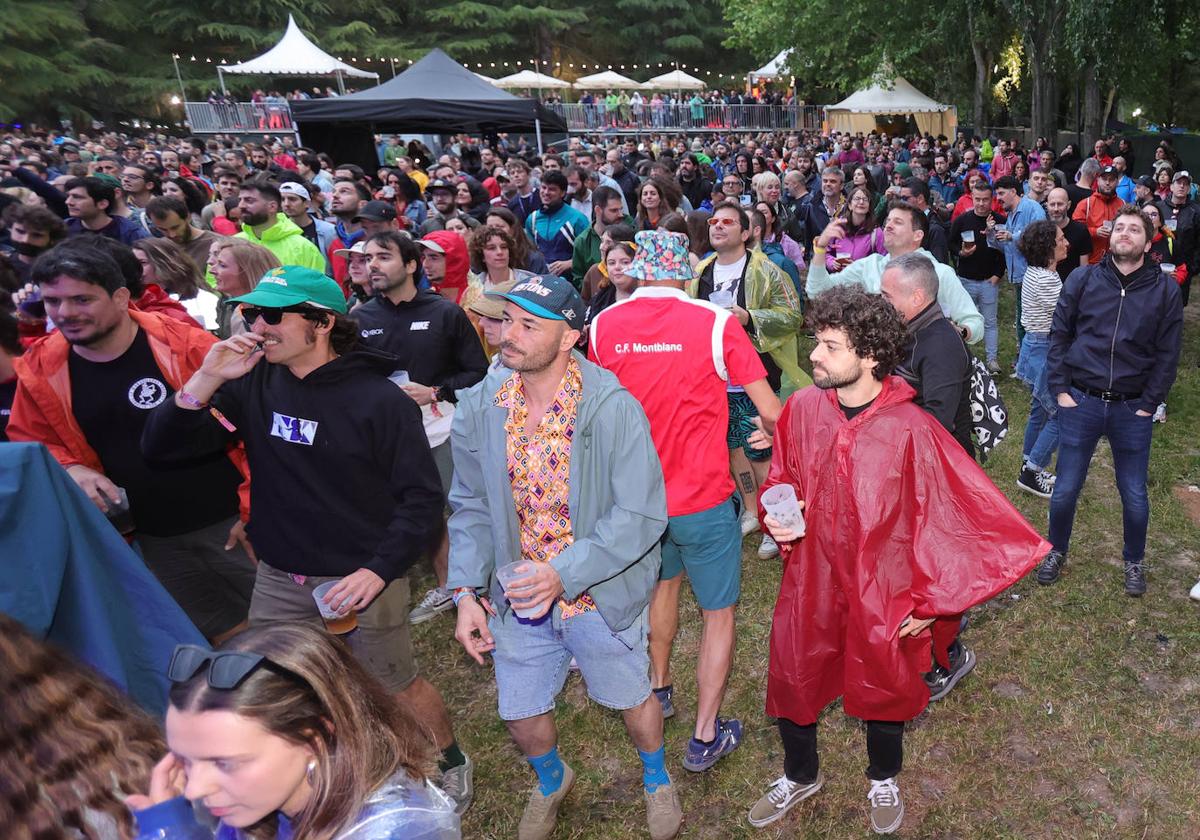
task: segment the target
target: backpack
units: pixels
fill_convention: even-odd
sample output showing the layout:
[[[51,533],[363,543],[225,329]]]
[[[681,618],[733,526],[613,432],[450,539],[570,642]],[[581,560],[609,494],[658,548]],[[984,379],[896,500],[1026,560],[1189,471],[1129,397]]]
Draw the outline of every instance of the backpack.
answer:
[[[972,434],[979,451],[979,463],[984,464],[991,450],[1006,437],[1008,430],[1008,414],[998,387],[993,377],[984,364],[972,353],[972,368],[969,400],[972,423]]]

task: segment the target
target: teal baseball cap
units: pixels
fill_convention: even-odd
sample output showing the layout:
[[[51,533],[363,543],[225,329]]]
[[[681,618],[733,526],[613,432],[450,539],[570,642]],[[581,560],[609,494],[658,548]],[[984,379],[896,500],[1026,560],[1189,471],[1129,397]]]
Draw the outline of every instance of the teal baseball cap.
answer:
[[[253,291],[232,299],[228,302],[267,308],[285,308],[300,305],[329,310],[342,314],[347,314],[346,300],[339,285],[320,271],[301,266],[289,265],[271,269],[265,273]]]

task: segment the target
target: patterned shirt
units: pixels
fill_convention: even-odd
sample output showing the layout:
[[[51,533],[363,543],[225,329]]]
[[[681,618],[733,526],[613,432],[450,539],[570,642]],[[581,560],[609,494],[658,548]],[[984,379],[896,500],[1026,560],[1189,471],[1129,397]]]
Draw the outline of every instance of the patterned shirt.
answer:
[[[558,392],[531,435],[525,432],[528,410],[520,373],[515,371],[502,385],[495,396],[494,405],[508,409],[505,425],[507,444],[507,468],[520,527],[522,556],[535,562],[547,563],[573,543],[568,498],[570,457],[578,406],[582,393],[582,374],[577,360],[572,357]],[[596,609],[591,596],[585,593],[573,601],[559,600],[563,619]]]

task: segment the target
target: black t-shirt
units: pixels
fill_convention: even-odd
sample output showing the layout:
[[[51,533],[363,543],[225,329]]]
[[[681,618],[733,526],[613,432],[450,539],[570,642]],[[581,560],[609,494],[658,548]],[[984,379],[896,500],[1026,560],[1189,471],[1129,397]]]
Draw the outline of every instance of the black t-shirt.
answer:
[[[949,243],[951,251],[957,258],[957,273],[962,278],[973,280],[986,280],[993,276],[1002,277],[1007,267],[1003,251],[987,246],[987,216],[981,218],[972,209],[959,215],[952,223],[949,235]],[[967,230],[974,231],[975,250],[969,256],[962,253],[964,243],[962,233]],[[1004,223],[1006,219],[1004,214],[990,214],[997,224]]]
[[[16,390],[18,380],[15,377],[7,382],[0,382],[0,442],[7,442],[6,428],[10,418],[12,405]]]
[[[846,406],[839,401],[838,404],[847,420],[852,420],[857,416],[867,410],[873,403],[875,399],[872,400],[860,406],[854,407],[850,407]]]
[[[318,238],[317,227],[310,217],[307,225],[302,225],[296,223],[300,228],[302,235],[320,249],[321,247]]]
[[[1073,213],[1075,208],[1080,202],[1085,200],[1093,193],[1093,189],[1077,186],[1079,185],[1071,183],[1064,186],[1065,191],[1067,192],[1071,201],[1070,213]]]
[[[149,411],[174,396],[155,360],[144,330],[139,329],[131,347],[117,359],[101,363],[88,361],[74,352],[69,353],[72,411],[90,446],[97,452],[107,477],[128,493],[131,511],[138,530],[152,536],[171,536],[194,531],[232,517],[238,512],[237,488],[242,477],[224,453],[180,464],[162,465],[147,461],[142,455],[140,441]]]
[[[1064,283],[1071,271],[1080,266],[1080,258],[1090,256],[1092,248],[1092,241],[1087,229],[1082,223],[1071,219],[1063,230],[1069,245],[1068,256],[1057,265],[1057,272]]]

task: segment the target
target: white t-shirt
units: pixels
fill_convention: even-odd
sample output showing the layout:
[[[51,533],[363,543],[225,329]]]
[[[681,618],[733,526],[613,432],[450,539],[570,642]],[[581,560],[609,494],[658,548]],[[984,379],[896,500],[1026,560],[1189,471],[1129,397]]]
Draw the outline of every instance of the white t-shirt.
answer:
[[[727,291],[734,295],[736,301],[748,257],[748,253],[734,263],[722,265],[714,260],[713,267],[713,281],[714,291]],[[739,393],[744,392],[744,387],[731,383],[726,389],[732,393]]]

